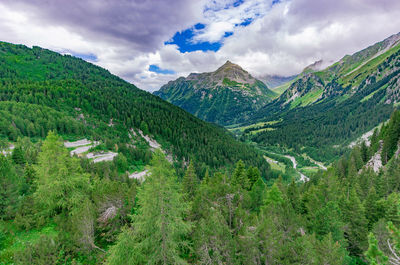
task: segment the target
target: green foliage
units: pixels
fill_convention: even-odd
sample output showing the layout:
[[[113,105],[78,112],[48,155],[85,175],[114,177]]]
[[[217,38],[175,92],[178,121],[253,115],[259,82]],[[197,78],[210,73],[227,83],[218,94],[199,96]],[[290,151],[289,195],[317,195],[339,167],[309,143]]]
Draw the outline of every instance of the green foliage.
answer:
[[[19,205],[19,197],[23,194],[22,192],[24,181],[22,177],[18,175],[14,166],[10,160],[6,157],[0,154],[0,216],[4,219],[12,219],[15,215],[16,209]]]
[[[190,225],[182,220],[188,209],[187,206],[179,192],[180,188],[178,184],[173,170],[161,152],[155,153],[151,162],[150,173],[146,178],[145,182],[138,195],[138,200],[139,206],[137,214],[133,216],[132,229],[127,228],[119,237],[116,245],[112,247],[110,256],[107,263],[110,264],[120,264],[124,263],[133,264],[141,264],[145,263],[156,264],[184,264],[186,263],[182,257],[183,251],[189,247],[184,239],[190,229]]]
[[[356,147],[327,170],[318,172],[305,183],[276,178],[272,183],[266,167],[256,168],[263,158],[249,147],[236,142],[222,130],[202,122],[108,74],[103,70],[80,61],[36,48],[31,50],[21,46],[0,45],[0,97],[10,102],[0,102],[0,110],[8,118],[0,121],[0,138],[7,137],[15,142],[14,154],[0,157],[0,260],[7,264],[182,264],[362,264],[369,260],[373,265],[397,260],[400,244],[400,161],[396,155],[399,127],[398,112],[393,113],[391,120],[373,135],[370,146]],[[86,159],[71,157],[60,136],[51,131],[42,143],[41,139],[52,128],[70,140],[83,135],[89,135],[104,142],[98,149],[116,150],[120,153],[113,163],[92,163]],[[185,162],[189,156],[192,161],[184,172],[183,163],[170,164],[159,150],[152,154],[148,149],[147,144],[127,135],[127,128],[143,128],[146,123],[149,134],[168,147],[175,148]],[[381,141],[386,160],[383,171],[376,173],[365,167],[369,158],[379,150]],[[127,178],[126,170],[135,167],[142,169],[152,156],[151,165],[143,182]],[[100,92],[110,97],[108,103],[98,98]],[[85,112],[85,122],[76,120],[81,112]],[[378,96],[378,92],[361,104],[366,104]],[[112,117],[114,126],[107,125]],[[13,126],[8,120],[16,118]],[[158,120],[157,112],[165,121]],[[197,176],[204,176],[201,182]]]
[[[369,246],[367,251],[365,254],[371,265],[383,264],[381,265],[383,265],[387,263],[388,259],[388,257],[384,255],[385,254],[381,251],[380,250],[378,246],[378,242],[374,235],[371,232],[368,236],[368,240]]]
[[[238,161],[240,162],[237,162],[235,170],[233,174],[231,182],[232,182],[232,185],[236,186],[240,186],[241,188],[246,189],[249,187],[249,181],[246,175],[245,166],[242,160]]]
[[[15,264],[36,264],[40,265],[55,264],[63,264],[65,260],[64,261],[65,256],[60,243],[57,239],[45,236],[41,236],[37,243],[30,244],[23,250],[16,252],[15,257]]]
[[[43,144],[38,157],[38,164],[35,168],[37,173],[36,186],[37,187],[34,196],[38,204],[43,206],[44,211],[51,215],[62,213],[71,214],[80,205],[90,191],[91,185],[88,174],[84,173],[77,159],[70,156],[68,152],[64,147],[60,138],[52,132],[50,132]]]
[[[196,194],[197,189],[199,184],[199,181],[197,176],[195,170],[193,162],[190,162],[188,168],[187,168],[184,176],[182,182],[183,188],[183,192],[184,192],[186,196],[185,196],[189,201],[193,200],[193,199]]]

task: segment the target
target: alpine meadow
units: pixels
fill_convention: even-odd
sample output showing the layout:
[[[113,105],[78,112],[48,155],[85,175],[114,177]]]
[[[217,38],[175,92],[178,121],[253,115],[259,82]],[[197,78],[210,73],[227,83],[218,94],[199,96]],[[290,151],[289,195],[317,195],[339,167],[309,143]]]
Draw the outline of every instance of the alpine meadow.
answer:
[[[2,0],[0,4],[0,175],[0,264],[43,265],[225,264],[288,265],[400,265],[400,2],[396,0],[371,1],[361,0],[203,0],[199,1],[81,0]]]

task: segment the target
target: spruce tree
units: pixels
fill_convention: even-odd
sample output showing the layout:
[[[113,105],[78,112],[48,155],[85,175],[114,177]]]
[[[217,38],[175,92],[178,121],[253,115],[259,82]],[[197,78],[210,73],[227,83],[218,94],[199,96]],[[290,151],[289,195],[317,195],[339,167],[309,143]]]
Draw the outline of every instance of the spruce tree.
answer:
[[[356,192],[355,187],[350,191],[349,198],[346,202],[346,206],[344,211],[344,215],[347,223],[346,236],[348,240],[349,245],[348,247],[350,254],[357,256],[362,254],[366,249],[367,245],[367,241],[368,221],[365,217],[365,210]]]
[[[374,223],[378,221],[379,217],[379,206],[377,205],[378,197],[377,195],[374,187],[371,187],[371,188],[368,193],[368,195],[364,203],[364,207],[366,212],[366,217],[368,220],[368,230],[372,230],[371,229]]]
[[[138,194],[138,201],[139,207],[137,212],[133,217],[132,228],[122,232],[118,239],[116,244],[111,249],[107,264],[187,264],[183,257],[184,251],[188,249],[188,242],[184,239],[190,230],[190,224],[183,221],[188,209],[187,203],[183,200],[174,170],[164,156],[160,151],[156,151],[151,162],[150,172]]]
[[[368,241],[369,245],[368,249],[365,253],[365,255],[370,263],[372,265],[377,265],[381,264],[382,265],[387,264],[388,258],[389,257],[385,256],[383,252],[379,249],[378,242],[373,233],[370,233],[368,236]]]
[[[240,160],[236,163],[236,167],[233,174],[231,182],[233,186],[239,186],[243,188],[243,189],[247,189],[249,187],[249,183],[246,175],[245,166],[242,160]]]
[[[183,186],[183,190],[187,199],[191,201],[195,197],[196,191],[198,187],[198,180],[193,163],[194,162],[190,162],[188,167],[183,178],[182,182]]]
[[[257,181],[258,181],[261,176],[259,171],[257,167],[249,167],[247,170],[247,174],[246,172],[248,183],[248,187],[250,190]]]

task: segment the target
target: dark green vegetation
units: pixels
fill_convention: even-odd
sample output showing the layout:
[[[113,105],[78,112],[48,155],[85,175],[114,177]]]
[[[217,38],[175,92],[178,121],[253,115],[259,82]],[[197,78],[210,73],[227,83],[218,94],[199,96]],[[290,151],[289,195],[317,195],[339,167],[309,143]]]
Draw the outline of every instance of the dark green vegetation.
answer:
[[[247,166],[240,160],[233,171],[199,175],[191,162],[187,167],[183,177],[179,178],[176,171],[159,150],[154,153],[149,167],[150,173],[143,183],[132,180],[103,176],[103,170],[112,164],[103,164],[101,170],[83,160],[70,156],[61,139],[51,132],[43,143],[34,145],[27,139],[18,141],[12,155],[5,157],[0,154],[0,216],[0,261],[7,264],[252,264],[366,264],[395,257],[393,253],[399,253],[400,199],[400,163],[399,152],[400,112],[394,112],[389,122],[373,135],[370,148],[363,144],[354,148],[348,156],[343,157],[326,171],[319,172],[306,183],[286,182],[279,178],[273,185],[266,185],[257,168]],[[384,168],[376,173],[367,166],[369,160],[379,154],[383,159]]]
[[[205,173],[206,168],[214,169],[231,165],[240,159],[259,167],[264,177],[266,177],[268,165],[260,154],[250,147],[236,141],[222,129],[202,121],[180,109],[124,81],[105,70],[74,57],[61,55],[38,47],[31,49],[21,45],[14,45],[0,42],[0,138],[7,138],[12,141],[16,141],[18,137],[27,136],[36,141],[45,137],[50,130],[55,130],[66,139],[77,139],[88,138],[92,140],[100,140],[110,150],[122,153],[127,159],[130,165],[142,165],[150,162],[151,152],[146,142],[139,137],[132,142],[128,135],[129,129],[142,130],[145,135],[149,134],[162,144],[164,149],[173,156],[178,163],[192,158],[196,160],[196,168]]]
[[[243,139],[247,139],[263,145],[278,145],[292,150],[298,153],[306,153],[317,161],[332,161],[345,151],[350,142],[388,119],[394,108],[399,101],[400,53],[400,33],[350,56],[345,56],[343,59],[322,71],[314,71],[308,70],[299,75],[282,95],[256,112],[251,118],[242,120],[247,127],[243,134]],[[259,126],[247,126],[251,124],[259,124]]]
[[[154,94],[184,109],[198,117],[204,120],[222,125],[227,125],[236,123],[241,118],[246,119],[255,111],[271,100],[276,95],[262,82],[254,78],[239,66],[228,61],[215,72],[196,74],[192,73],[186,78],[182,77],[163,86],[160,90],[155,92]]]

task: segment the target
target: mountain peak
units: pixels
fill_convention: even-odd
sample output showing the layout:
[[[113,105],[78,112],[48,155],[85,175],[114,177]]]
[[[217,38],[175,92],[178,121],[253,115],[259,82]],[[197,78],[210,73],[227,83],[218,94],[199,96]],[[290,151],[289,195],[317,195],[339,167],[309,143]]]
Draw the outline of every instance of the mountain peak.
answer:
[[[248,115],[268,103],[275,94],[261,81],[256,79],[238,65],[228,60],[214,72],[196,73],[192,73],[186,78],[181,78],[170,82],[162,87],[155,94],[168,101],[180,107],[204,120],[217,123],[221,125],[234,124],[240,119],[242,115]]]
[[[229,69],[227,70],[233,69],[240,70],[244,72],[246,72],[242,67],[238,65],[231,62],[232,61],[227,60],[220,68],[218,68],[216,72],[220,71],[221,70],[225,70]]]

